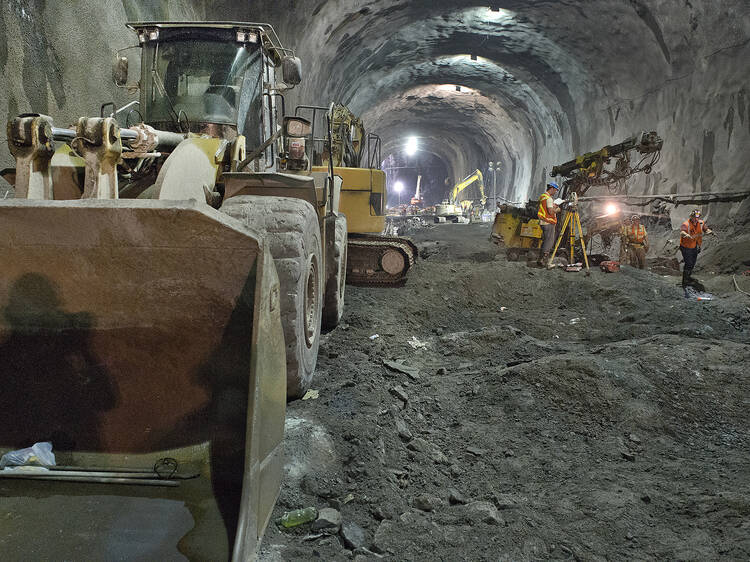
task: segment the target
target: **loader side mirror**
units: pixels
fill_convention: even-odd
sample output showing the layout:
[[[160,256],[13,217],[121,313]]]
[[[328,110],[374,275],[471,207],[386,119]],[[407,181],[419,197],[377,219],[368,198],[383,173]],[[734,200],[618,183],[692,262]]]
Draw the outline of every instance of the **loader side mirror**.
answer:
[[[302,72],[301,67],[301,62],[298,57],[290,56],[285,56],[282,60],[282,74],[284,83],[289,86],[297,86],[301,81]]]
[[[122,87],[126,86],[128,77],[128,64],[129,66],[128,58],[123,56],[118,56],[112,68],[112,78],[114,82],[118,87]]]

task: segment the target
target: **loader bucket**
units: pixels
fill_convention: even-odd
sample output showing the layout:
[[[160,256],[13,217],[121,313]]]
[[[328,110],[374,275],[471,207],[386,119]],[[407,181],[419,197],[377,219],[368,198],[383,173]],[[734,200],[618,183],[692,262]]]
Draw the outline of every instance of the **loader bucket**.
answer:
[[[42,441],[51,441],[58,467],[32,474],[7,469],[0,471],[0,513],[11,514],[0,527],[3,559],[172,560],[252,560],[279,490],[286,395],[285,353],[279,315],[277,274],[262,237],[228,216],[195,201],[118,200],[43,201],[11,200],[0,203],[0,454]]]

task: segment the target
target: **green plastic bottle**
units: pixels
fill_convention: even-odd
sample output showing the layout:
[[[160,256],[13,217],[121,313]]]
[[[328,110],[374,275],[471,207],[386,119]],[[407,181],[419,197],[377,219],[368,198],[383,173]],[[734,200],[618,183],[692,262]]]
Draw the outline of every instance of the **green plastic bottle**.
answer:
[[[308,508],[299,509],[284,513],[281,519],[281,525],[286,528],[291,528],[316,520],[319,513],[315,507],[306,507]]]

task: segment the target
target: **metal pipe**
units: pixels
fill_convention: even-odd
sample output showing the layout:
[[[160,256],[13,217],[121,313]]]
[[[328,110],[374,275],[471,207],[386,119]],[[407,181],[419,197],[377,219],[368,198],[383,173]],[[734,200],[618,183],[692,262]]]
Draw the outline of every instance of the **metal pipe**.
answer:
[[[185,139],[184,133],[177,133],[168,131],[154,130],[156,138],[156,144],[155,149],[173,149]],[[77,134],[75,129],[71,129],[52,127],[52,136],[55,141],[69,142],[76,138]],[[120,138],[128,144],[128,141],[137,141],[140,137],[139,133],[134,129],[120,128]]]
[[[179,486],[179,482],[172,480],[133,478],[101,477],[79,476],[68,476],[51,474],[19,473],[4,474],[0,473],[0,478],[39,480],[48,480],[62,482],[73,482],[92,483],[158,486],[174,487]]]
[[[55,127],[52,127],[52,135],[54,140],[59,141],[72,141],[76,136],[76,131],[72,129],[67,129]]]

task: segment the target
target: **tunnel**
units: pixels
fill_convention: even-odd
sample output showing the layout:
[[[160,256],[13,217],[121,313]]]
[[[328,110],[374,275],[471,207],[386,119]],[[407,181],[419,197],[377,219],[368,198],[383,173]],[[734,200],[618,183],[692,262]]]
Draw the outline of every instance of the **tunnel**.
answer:
[[[284,42],[300,55],[304,68],[304,83],[290,94],[290,103],[323,104],[338,101],[363,117],[367,130],[382,137],[382,160],[390,159],[389,183],[395,183],[403,166],[423,168],[425,203],[439,202],[455,182],[480,168],[498,200],[518,202],[537,195],[554,165],[643,131],[657,131],[665,140],[660,166],[653,174],[634,177],[629,188],[633,193],[717,192],[747,186],[749,172],[743,158],[750,136],[750,106],[746,68],[737,62],[747,58],[749,5],[741,0],[668,2],[643,0],[582,2],[514,1],[483,3],[462,1],[380,1],[168,2],[82,2],[73,7],[41,0],[13,0],[0,9],[0,65],[5,69],[0,96],[0,110],[7,116],[32,111],[49,114],[59,122],[98,112],[99,104],[113,100],[120,107],[134,98],[111,84],[110,67],[116,51],[135,44],[125,21],[172,20],[264,21],[272,24]],[[734,220],[738,205],[712,209],[713,220]],[[418,154],[408,162],[403,149],[411,136],[418,141]],[[404,199],[412,194],[416,181],[413,171],[403,177]],[[13,166],[6,146],[1,146],[0,165]],[[497,178],[487,171],[489,162],[498,162]],[[392,188],[389,203],[397,204]]]
[[[330,560],[750,560],[748,451],[750,440],[750,0],[6,0],[0,7],[0,110],[10,125],[0,135],[0,173],[15,180],[11,119],[24,114],[47,114],[63,132],[56,156],[64,164],[76,147],[72,129],[81,116],[102,117],[139,99],[138,82],[115,86],[112,63],[128,55],[131,76],[139,76],[138,40],[127,22],[222,22],[230,59],[249,42],[231,22],[266,22],[301,63],[301,82],[285,92],[285,107],[345,105],[381,143],[367,167],[382,170],[387,196],[373,190],[375,170],[356,170],[341,183],[370,180],[361,200],[377,228],[352,230],[332,211],[334,178],[287,177],[272,165],[270,186],[297,189],[259,204],[248,176],[238,136],[204,135],[206,149],[180,152],[196,138],[181,129],[158,130],[173,143],[133,152],[146,172],[122,201],[17,201],[10,180],[0,185],[0,265],[0,359],[9,434],[18,448],[62,419],[81,442],[99,445],[99,426],[126,437],[114,471],[158,488],[157,503],[140,487],[121,486],[95,461],[69,496],[0,472],[1,544],[12,544],[17,559],[63,557],[61,546],[78,556],[91,539],[104,538],[104,558],[119,558],[133,542],[137,559]],[[577,200],[552,187],[569,180],[552,168],[651,131],[663,141],[655,163],[596,193],[626,201],[614,219],[590,201],[582,213],[585,227],[600,237],[540,226],[551,207],[578,221]],[[480,216],[450,224],[435,211],[458,183],[478,171],[483,178],[483,195],[474,183],[460,197],[483,203]],[[156,384],[150,393],[123,375],[124,384],[91,386],[107,373],[109,344],[147,365],[137,375]],[[144,202],[160,189],[155,163],[184,168],[189,180],[169,184],[180,196]],[[218,73],[207,72],[207,90],[216,106],[231,106],[232,95]],[[62,469],[78,473],[75,439],[54,443]],[[214,344],[207,363],[181,383],[170,362],[192,364]],[[66,184],[79,199],[89,170],[79,158]],[[52,412],[26,422],[36,391],[45,392]],[[178,386],[187,385],[184,419],[169,411]],[[182,447],[202,453],[200,470],[175,459]],[[505,219],[517,229],[516,246],[495,231]],[[143,512],[128,512],[126,487],[146,503]],[[146,463],[134,455],[153,440],[160,454]],[[245,384],[256,358],[266,382]],[[133,396],[140,409],[136,424],[120,395]],[[382,243],[377,272],[363,254]],[[257,466],[239,456],[247,451],[269,453]],[[74,415],[64,401],[74,394],[86,411]],[[245,397],[268,398],[268,417]],[[135,173],[124,158],[117,162],[121,179]],[[120,122],[123,132],[138,119],[131,109]],[[100,522],[91,515],[99,504],[110,511]],[[209,556],[219,528],[221,555]],[[289,395],[290,364],[300,378]],[[625,262],[630,243],[642,262]],[[689,217],[706,221],[696,235]],[[207,500],[223,483],[230,492]],[[208,384],[226,370],[228,383]],[[280,50],[266,59],[282,67]],[[179,328],[161,329],[164,316]],[[196,494],[185,501],[174,490]]]

